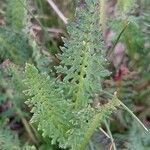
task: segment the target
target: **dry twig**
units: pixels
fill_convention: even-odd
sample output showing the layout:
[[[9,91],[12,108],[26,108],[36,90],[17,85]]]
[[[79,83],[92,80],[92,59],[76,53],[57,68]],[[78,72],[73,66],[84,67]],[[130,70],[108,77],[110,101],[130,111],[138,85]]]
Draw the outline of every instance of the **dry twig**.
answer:
[[[47,0],[47,1],[49,4],[57,14],[64,23],[67,24],[68,21],[66,20],[68,20],[59,9],[55,3],[51,0]]]

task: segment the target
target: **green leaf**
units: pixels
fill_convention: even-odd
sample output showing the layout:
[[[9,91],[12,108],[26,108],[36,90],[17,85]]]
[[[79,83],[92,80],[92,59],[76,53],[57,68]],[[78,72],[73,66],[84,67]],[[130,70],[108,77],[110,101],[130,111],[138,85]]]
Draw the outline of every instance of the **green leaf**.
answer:
[[[61,48],[63,52],[60,57],[61,61],[61,63],[59,67],[57,67],[58,72],[64,73],[64,77],[63,82],[66,83],[70,82],[69,83],[69,91],[70,95],[68,96],[72,97],[72,101],[75,102],[75,109],[78,109],[83,108],[89,103],[90,103],[95,94],[99,93],[102,90],[101,83],[105,77],[109,76],[109,71],[105,69],[106,63],[107,65],[107,60],[104,58],[105,54],[105,50],[104,50],[101,32],[101,28],[99,22],[99,1],[87,0],[84,6],[77,8],[75,18],[76,16],[76,18],[75,22],[70,23],[67,28],[69,33],[70,37],[69,39],[64,39],[64,43],[65,43],[64,47]]]
[[[19,64],[23,64],[31,57],[32,51],[30,46],[29,46],[27,37],[26,37],[22,34],[9,27],[4,27],[0,28],[0,57],[4,59],[9,59],[15,63]]]
[[[26,12],[24,8],[24,7],[20,1],[20,0],[11,0],[7,0],[8,4],[7,5],[6,17],[6,21],[7,25],[9,25],[14,29],[20,31],[23,29],[25,21]],[[21,0],[24,3],[27,0]]]

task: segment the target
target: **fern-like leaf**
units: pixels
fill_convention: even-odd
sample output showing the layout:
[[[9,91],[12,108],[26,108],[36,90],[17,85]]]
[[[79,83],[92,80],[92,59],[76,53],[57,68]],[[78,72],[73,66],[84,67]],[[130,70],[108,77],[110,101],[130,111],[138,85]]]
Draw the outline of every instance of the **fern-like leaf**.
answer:
[[[21,147],[21,144],[17,136],[18,135],[15,135],[10,129],[6,129],[2,128],[0,130],[0,150],[35,150],[37,149],[33,146],[27,145],[27,144]]]
[[[57,139],[60,143],[64,143],[66,139],[66,137],[64,136],[70,125],[69,124],[69,120],[71,116],[70,111],[70,107],[63,95],[63,91],[59,90],[56,83],[51,80],[48,76],[38,74],[38,70],[34,67],[31,65],[27,65],[26,68],[26,74],[27,78],[25,82],[30,89],[24,92],[26,93],[26,94],[31,96],[32,98],[26,102],[29,106],[33,106],[32,113],[34,113],[31,122],[35,122],[39,124],[38,126],[39,130],[43,130],[43,135],[46,136],[53,138],[52,144],[53,143],[55,143]],[[67,109],[69,111],[66,111],[66,107]]]
[[[19,150],[20,143],[16,135],[12,134],[12,132],[8,129],[2,129],[1,127],[0,132],[0,149],[3,150]]]
[[[136,0],[117,0],[117,8],[123,13],[128,13],[129,12],[134,8]]]
[[[18,30],[19,30],[19,31],[23,29],[25,19],[26,13],[24,6],[21,4],[25,2],[25,0],[7,0],[8,4],[6,13],[6,21],[7,25],[10,25],[13,29]]]
[[[54,79],[50,78],[46,75],[39,74],[37,69],[33,65],[27,64],[26,66],[25,73],[26,77],[25,82],[28,88],[25,92],[26,95],[31,96],[27,103],[32,109],[33,116],[31,121],[38,124],[38,128],[43,131],[43,135],[52,138],[52,143],[59,142],[60,147],[66,148],[67,147],[73,150],[85,150],[88,143],[90,139],[94,132],[104,119],[106,119],[119,104],[119,102],[116,96],[107,104],[100,107],[94,108],[91,105],[95,98],[95,95],[102,91],[102,86],[101,84],[105,77],[109,75],[109,71],[105,69],[107,62],[105,58],[105,54],[102,39],[100,27],[100,17],[99,12],[100,9],[99,0],[85,0],[85,3],[81,7],[77,8],[75,17],[76,17],[75,21],[68,25],[69,39],[64,39],[64,47],[60,49],[64,52],[60,55],[61,62],[60,66],[56,67],[58,72],[63,73],[63,81],[58,81]]]
[[[70,36],[69,40],[65,39],[64,38],[65,46],[61,48],[63,52],[64,53],[60,56],[61,62],[61,66],[58,67],[57,70],[65,75],[63,82],[71,84],[68,86],[70,87],[69,92],[72,97],[72,101],[75,102],[75,109],[81,108],[86,106],[87,104],[91,102],[91,98],[93,98],[95,94],[102,90],[101,87],[101,83],[104,77],[108,76],[110,74],[109,73],[104,67],[107,63],[104,57],[104,52],[100,26],[99,23],[99,9],[100,9],[99,5],[99,1],[95,0],[86,0],[86,3],[81,7],[77,8],[76,13],[76,20],[68,26],[68,31],[70,35]]]
[[[79,111],[73,111],[73,103],[67,100],[63,94],[63,91],[60,91],[58,87],[57,82],[55,82],[51,79],[45,75],[40,75],[35,67],[31,65],[27,64],[26,67],[26,78],[25,82],[29,89],[24,92],[32,98],[26,102],[29,106],[33,107],[31,111],[33,115],[31,122],[38,123],[38,129],[43,131],[43,136],[48,136],[52,138],[52,143],[59,142],[61,147],[71,147],[72,150],[78,150],[76,149],[84,150],[90,138],[96,129],[104,119],[106,119],[109,115],[115,108],[115,107],[119,105],[119,102],[116,97],[109,103],[99,108],[95,109],[90,106],[86,107]]]
[[[84,109],[81,111],[79,111],[77,116],[79,120],[79,125],[71,130],[70,131],[71,134],[69,138],[68,143],[69,141],[71,146],[72,144],[72,149],[70,150],[85,150],[87,145],[88,144],[91,137],[96,130],[101,124],[104,120],[108,118],[108,117],[115,109],[115,107],[119,106],[119,101],[115,95],[112,100],[109,103],[99,107],[96,109],[94,109],[90,107],[86,108],[86,110]]]
[[[0,28],[0,58],[3,59],[9,59],[13,61],[15,63],[19,64],[23,64],[31,57],[32,51],[30,46],[29,46],[27,38],[20,33],[15,31],[14,29],[6,27],[2,27],[4,28]]]

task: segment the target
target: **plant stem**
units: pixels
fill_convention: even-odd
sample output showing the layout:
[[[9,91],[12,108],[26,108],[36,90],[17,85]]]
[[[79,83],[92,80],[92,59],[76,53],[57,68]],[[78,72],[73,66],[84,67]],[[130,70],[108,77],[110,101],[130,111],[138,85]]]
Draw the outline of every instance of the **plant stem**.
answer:
[[[125,104],[120,101],[121,106],[135,119],[147,132],[148,130],[145,126],[137,117]]]
[[[131,22],[127,22],[123,29],[122,29],[115,42],[112,47],[108,53],[108,55],[109,57],[112,53],[117,44],[120,39],[122,35],[125,31],[129,25],[130,23]]]
[[[14,103],[14,108],[15,108],[17,113],[21,119],[22,122],[25,128],[25,129],[27,132],[30,138],[35,145],[38,145],[39,144],[34,135],[27,121],[23,116],[21,111]]]
[[[106,119],[104,122],[109,135],[111,140],[112,144],[114,150],[117,150],[113,137],[111,133],[110,128],[107,122],[106,123]]]
[[[59,9],[55,3],[51,0],[47,0],[47,1],[49,4],[60,18],[66,25],[68,23],[67,19],[68,20]]]
[[[118,99],[120,103],[121,106],[134,118],[146,131],[149,131],[145,126],[137,117],[124,103]],[[112,97],[113,95],[105,91],[104,93]],[[116,92],[116,94],[117,94],[117,93]]]
[[[92,141],[89,142],[90,150],[95,150],[93,145]]]
[[[104,34],[104,32],[106,27],[106,0],[100,0],[100,25],[102,26],[102,30]]]
[[[105,134],[105,136],[109,137],[107,138],[112,138],[101,128],[99,128],[101,132]]]

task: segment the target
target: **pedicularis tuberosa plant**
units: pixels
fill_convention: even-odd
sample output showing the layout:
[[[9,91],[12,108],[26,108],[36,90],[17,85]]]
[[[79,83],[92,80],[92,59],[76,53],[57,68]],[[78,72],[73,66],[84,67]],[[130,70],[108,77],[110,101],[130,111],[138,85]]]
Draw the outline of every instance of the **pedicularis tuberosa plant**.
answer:
[[[149,63],[150,57],[150,0],[79,0],[73,21],[68,21],[67,28],[68,34],[64,33],[64,24],[60,21],[61,17],[59,13],[65,18],[71,16],[76,1],[70,0],[66,1],[50,0],[4,0],[0,2],[0,150],[59,150],[63,149],[70,150],[98,150],[96,149],[146,150],[150,150],[150,136],[149,132],[144,132],[133,119],[133,118],[146,130],[148,130],[142,122],[149,128],[150,100],[150,67]],[[110,115],[117,110],[114,109],[122,107],[129,113],[119,109],[114,116]],[[66,38],[60,39],[58,35],[66,35]],[[130,109],[132,109],[138,118],[134,115]],[[64,47],[57,47],[62,44]],[[30,109],[33,114],[29,113]],[[25,73],[23,71],[25,66]],[[29,121],[31,117],[31,124]],[[110,61],[108,64],[107,59]],[[25,100],[27,105],[24,104]]]
[[[27,64],[25,70],[26,79],[24,81],[28,88],[25,92],[30,98],[26,103],[32,108],[31,112],[34,113],[30,122],[38,124],[38,129],[42,131],[43,136],[51,138],[54,145],[57,141],[60,147],[64,148],[68,148],[72,150],[85,150],[89,142],[91,137],[95,131],[101,124],[115,109],[120,103],[115,94],[106,104],[102,105],[98,105],[94,107],[92,104],[95,100],[98,94],[103,91],[102,87],[102,83],[106,77],[110,75],[109,71],[107,69],[107,62],[105,54],[105,49],[103,45],[100,16],[100,0],[85,0],[76,10],[75,17],[74,21],[70,22],[67,26],[67,30],[69,34],[69,39],[63,39],[64,43],[64,47],[61,47],[62,53],[59,57],[61,61],[59,66],[56,67],[57,72],[62,75],[62,80],[52,78],[45,74],[40,74],[36,68],[33,65]]]

